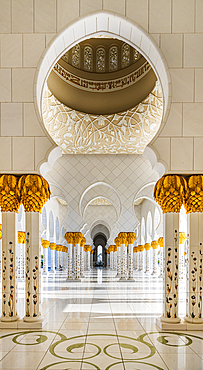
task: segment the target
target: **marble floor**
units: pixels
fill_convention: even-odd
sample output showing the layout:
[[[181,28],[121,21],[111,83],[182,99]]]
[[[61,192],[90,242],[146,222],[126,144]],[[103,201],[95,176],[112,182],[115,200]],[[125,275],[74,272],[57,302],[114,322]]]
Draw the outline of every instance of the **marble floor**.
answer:
[[[62,369],[70,370],[74,369],[99,370],[109,369],[116,370],[161,370],[165,369],[174,370],[203,370],[203,332],[161,332],[155,324],[155,318],[161,314],[162,308],[162,282],[160,278],[138,272],[134,274],[135,282],[118,282],[115,278],[115,273],[104,269],[95,269],[85,274],[86,278],[81,283],[67,282],[65,272],[58,273],[53,277],[42,277],[42,312],[48,321],[43,330],[27,330],[22,331],[6,330],[0,330],[0,354],[1,358],[0,369],[26,369],[53,370]],[[185,301],[185,283],[181,281],[180,314],[184,317]],[[19,313],[23,316],[23,282],[18,285],[20,290],[19,299]]]

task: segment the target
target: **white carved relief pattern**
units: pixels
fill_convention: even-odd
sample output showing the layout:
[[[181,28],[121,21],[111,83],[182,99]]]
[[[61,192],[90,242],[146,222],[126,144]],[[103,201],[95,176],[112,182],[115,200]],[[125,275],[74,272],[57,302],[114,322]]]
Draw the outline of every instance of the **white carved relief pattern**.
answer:
[[[104,154],[129,153],[142,154],[146,146],[152,139],[158,130],[161,122],[163,107],[163,103],[161,89],[158,81],[155,87],[143,102],[131,109],[120,113],[108,115],[97,115],[87,114],[77,111],[71,109],[59,102],[46,86],[43,97],[43,118],[45,126],[51,137],[60,148],[63,154]]]

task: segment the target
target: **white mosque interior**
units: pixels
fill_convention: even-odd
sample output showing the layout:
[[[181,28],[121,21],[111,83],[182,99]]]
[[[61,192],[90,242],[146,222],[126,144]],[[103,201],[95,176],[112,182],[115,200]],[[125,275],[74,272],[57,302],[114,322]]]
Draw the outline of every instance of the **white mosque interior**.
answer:
[[[0,369],[56,370],[60,369],[97,370],[182,370],[203,370],[203,310],[202,306],[203,278],[203,89],[203,0],[0,0],[0,256]]]

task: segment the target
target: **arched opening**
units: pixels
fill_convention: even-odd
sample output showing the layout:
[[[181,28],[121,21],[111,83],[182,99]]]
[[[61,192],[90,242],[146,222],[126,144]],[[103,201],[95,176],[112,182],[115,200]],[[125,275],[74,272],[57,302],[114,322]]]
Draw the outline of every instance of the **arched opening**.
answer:
[[[107,239],[106,235],[102,232],[100,231],[94,235],[93,242],[95,252],[93,258],[94,266],[97,267],[106,267],[106,255],[107,257],[106,251]]]

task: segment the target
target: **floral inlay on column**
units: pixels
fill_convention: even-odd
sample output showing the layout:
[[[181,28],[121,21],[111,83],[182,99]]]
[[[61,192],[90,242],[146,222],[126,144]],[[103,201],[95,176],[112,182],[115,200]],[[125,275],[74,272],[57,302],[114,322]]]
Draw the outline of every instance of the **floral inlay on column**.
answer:
[[[165,299],[163,311],[164,311],[160,320],[163,322],[171,322],[176,323],[180,322],[180,318],[178,316],[178,294],[179,286],[178,282],[179,278],[179,215],[182,204],[184,203],[187,189],[187,182],[182,176],[174,175],[167,175],[159,179],[155,186],[154,195],[156,200],[161,207],[164,215],[164,253],[165,257],[164,276],[163,284],[164,284]]]
[[[133,281],[134,281],[133,276],[133,245],[136,239],[136,234],[133,232],[128,232],[127,235],[127,240],[129,248],[128,261],[129,261],[128,266],[129,271],[128,274],[128,280]]]
[[[1,321],[16,321],[20,318],[17,312],[18,295],[17,286],[17,213],[19,209],[21,203],[19,190],[18,188],[19,176],[9,175],[0,175],[0,204],[2,215],[3,235],[2,232],[2,228],[1,227],[2,241],[2,312]]]

